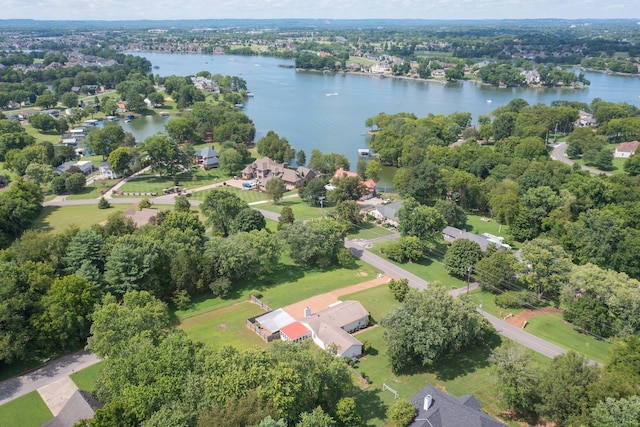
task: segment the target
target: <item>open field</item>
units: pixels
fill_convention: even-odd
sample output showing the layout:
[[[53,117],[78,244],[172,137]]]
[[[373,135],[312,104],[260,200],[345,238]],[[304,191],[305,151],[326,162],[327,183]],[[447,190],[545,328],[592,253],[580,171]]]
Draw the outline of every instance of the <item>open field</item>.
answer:
[[[258,208],[265,210],[280,213],[283,207],[287,206],[291,208],[294,214],[295,220],[305,221],[311,219],[319,218],[325,216],[328,212],[329,208],[319,208],[310,206],[301,199],[299,198],[283,199],[276,205],[272,203],[261,204]]]
[[[70,377],[80,390],[87,391],[92,391],[96,383],[97,377],[99,373],[102,368],[104,362],[102,361],[90,366],[85,368],[81,370],[70,375]]]
[[[119,182],[119,179],[115,179],[113,180],[97,180],[92,183],[85,186],[80,192],[66,196],[65,195],[66,199],[70,200],[91,199],[96,199],[98,198],[112,187]]]
[[[233,193],[237,196],[242,200],[248,203],[259,201],[264,201],[269,200],[270,196],[268,194],[260,192],[253,190],[245,190],[231,186],[218,187],[219,188]],[[203,201],[208,193],[212,191],[221,191],[217,189],[210,189],[208,190],[200,191],[191,193],[190,199]],[[293,194],[290,192],[284,194],[286,195]],[[262,208],[262,205],[259,207]]]
[[[399,263],[387,258],[380,250],[393,242],[392,239],[375,243],[369,250],[373,253],[418,276],[429,282],[439,281],[449,289],[455,289],[466,285],[466,281],[460,279],[456,277],[449,275],[442,261],[447,247],[443,244],[438,244],[435,250],[430,252],[431,257],[424,257],[418,262]]]
[[[27,133],[35,138],[36,142],[50,142],[54,144],[59,142],[61,138],[61,134],[55,131],[51,131],[50,133],[44,134],[29,124],[28,124],[23,126],[23,127]]]
[[[119,190],[123,192],[155,192],[162,196],[162,189],[175,186],[172,178],[168,176],[161,177],[153,175],[141,175],[139,178],[133,179],[124,184]],[[198,168],[194,168],[177,176],[179,180],[178,185],[190,189],[220,182],[228,178],[221,170],[216,168],[205,171]]]
[[[250,317],[256,316],[265,312],[257,305],[252,303],[245,299],[232,305],[225,307],[183,320],[180,325],[179,328],[185,331],[190,338],[197,341],[209,344],[217,348],[229,345],[240,348],[248,348],[258,346],[266,346],[265,342],[252,331],[245,326],[245,320]]]
[[[9,402],[0,406],[0,424],[4,427],[37,427],[54,417],[36,390]]]
[[[53,206],[44,207],[41,213],[32,224],[31,228],[37,230],[60,232],[72,225],[76,225],[81,229],[86,229],[107,219],[107,217],[115,212],[120,212],[132,206],[130,205],[112,203],[112,207],[108,209],[98,209],[98,202],[92,205],[87,205],[67,206],[63,207]]]
[[[356,261],[353,269],[334,268],[327,270],[307,269],[294,265],[287,255],[283,255],[280,265],[270,274],[268,278],[256,279],[239,284],[229,297],[224,299],[204,296],[194,300],[192,306],[187,310],[174,312],[178,318],[183,320],[214,310],[218,310],[243,301],[247,299],[250,292],[255,291],[263,294],[262,301],[275,309],[309,297],[365,281],[374,278],[379,272],[371,266],[360,261]]]

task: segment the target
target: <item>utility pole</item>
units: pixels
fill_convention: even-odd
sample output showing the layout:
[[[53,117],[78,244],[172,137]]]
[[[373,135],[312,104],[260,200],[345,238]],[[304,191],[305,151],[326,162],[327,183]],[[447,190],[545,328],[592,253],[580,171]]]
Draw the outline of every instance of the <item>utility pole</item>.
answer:
[[[468,275],[467,276],[467,294],[469,294],[470,286],[470,277],[472,269],[472,266],[468,266],[467,271]]]

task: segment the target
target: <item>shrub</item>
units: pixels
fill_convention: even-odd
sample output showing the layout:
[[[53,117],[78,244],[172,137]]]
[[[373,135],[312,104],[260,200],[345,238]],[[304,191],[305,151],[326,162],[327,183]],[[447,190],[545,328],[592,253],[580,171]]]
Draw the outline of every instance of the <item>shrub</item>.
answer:
[[[231,290],[232,286],[230,279],[226,278],[219,278],[210,284],[209,286],[214,296],[223,298],[227,296]]]
[[[507,291],[495,297],[495,301],[496,305],[502,308],[511,308],[530,307],[538,305],[539,303],[535,293],[530,291]]]
[[[111,207],[110,203],[103,197],[101,197],[98,204],[98,208],[101,209],[107,209]]]
[[[390,291],[398,302],[403,302],[406,296],[410,289],[408,283],[408,279],[404,278],[406,279],[392,280],[388,282],[388,286]]]
[[[180,289],[175,292],[172,300],[178,310],[186,310],[191,304],[191,298],[188,293],[185,289]]]
[[[417,411],[413,404],[407,400],[403,399],[398,399],[391,405],[387,411],[387,417],[392,420],[397,427],[405,427],[412,423],[417,414]]]
[[[353,268],[355,259],[351,251],[345,248],[338,251],[337,256],[338,262],[341,267],[346,268]]]
[[[149,199],[147,198],[143,198],[138,204],[138,209],[140,210],[144,208],[150,208],[152,205]]]

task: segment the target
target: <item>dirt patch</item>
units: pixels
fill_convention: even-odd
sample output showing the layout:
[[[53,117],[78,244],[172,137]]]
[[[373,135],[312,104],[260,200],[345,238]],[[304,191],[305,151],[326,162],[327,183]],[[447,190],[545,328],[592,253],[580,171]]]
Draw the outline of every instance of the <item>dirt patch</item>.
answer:
[[[223,330],[227,329],[227,325],[225,324],[219,324],[215,327],[218,329]]]
[[[561,314],[563,311],[556,308],[549,307],[539,309],[529,309],[522,312],[514,316],[505,319],[505,321],[515,326],[522,327],[524,322],[536,317],[547,314]]]
[[[364,277],[368,276],[368,273],[363,271],[361,271],[356,274],[356,275],[360,277]]]
[[[312,313],[316,313],[339,301],[339,297],[363,290],[378,286],[385,283],[389,280],[389,276],[383,275],[374,279],[354,285],[339,289],[323,294],[303,300],[282,308],[295,319],[299,320],[304,317],[304,309],[307,307],[311,307]]]

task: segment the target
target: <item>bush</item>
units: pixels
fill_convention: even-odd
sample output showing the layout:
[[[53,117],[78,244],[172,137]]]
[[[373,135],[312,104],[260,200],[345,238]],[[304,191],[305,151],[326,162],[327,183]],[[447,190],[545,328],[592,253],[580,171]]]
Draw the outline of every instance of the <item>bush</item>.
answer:
[[[249,292],[249,294],[254,296],[255,298],[260,299],[264,296],[263,295],[260,291],[254,289]]]
[[[150,208],[152,205],[149,199],[147,198],[143,198],[138,204],[138,209],[140,210],[144,208]]]
[[[412,423],[417,414],[417,411],[413,404],[407,400],[403,399],[398,399],[391,405],[387,411],[387,417],[393,421],[396,427],[405,427]]]
[[[76,193],[82,190],[86,183],[86,178],[83,173],[79,172],[70,175],[65,181],[65,187],[67,192],[72,193]]]
[[[231,290],[232,286],[230,279],[226,278],[219,278],[210,284],[209,286],[214,296],[223,298],[227,296]]]
[[[408,283],[408,279],[404,278],[406,279],[392,280],[388,283],[388,285],[390,291],[398,302],[403,302],[406,296],[410,289]]]
[[[535,293],[530,291],[507,291],[495,297],[495,301],[496,305],[502,308],[511,308],[530,307],[535,306],[540,303],[537,298]]]
[[[107,209],[111,207],[110,203],[103,197],[101,197],[100,201],[99,199],[98,208],[101,209]]]
[[[355,259],[351,251],[345,248],[338,251],[337,256],[338,262],[341,267],[346,268],[351,268],[353,267],[355,263],[354,264]]]
[[[185,289],[180,289],[175,292],[172,300],[178,310],[184,310],[188,309],[191,304],[191,298],[188,293]]]

